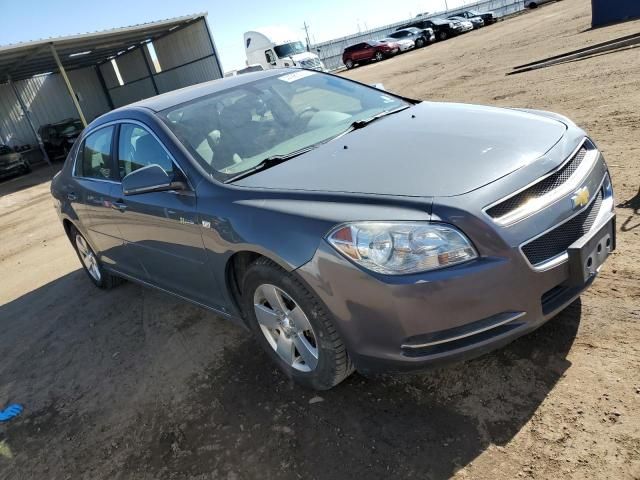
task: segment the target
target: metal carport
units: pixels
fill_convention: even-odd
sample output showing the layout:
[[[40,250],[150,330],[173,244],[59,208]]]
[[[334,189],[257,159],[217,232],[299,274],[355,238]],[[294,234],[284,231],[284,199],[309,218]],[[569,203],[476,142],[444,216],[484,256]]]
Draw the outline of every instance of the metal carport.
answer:
[[[0,143],[15,145],[31,143],[39,145],[44,158],[49,161],[38,133],[39,126],[73,117],[79,118],[85,126],[94,118],[113,108],[161,93],[197,83],[222,77],[222,70],[217,51],[206,20],[206,12],[143,24],[91,33],[32,41],[0,47]]]

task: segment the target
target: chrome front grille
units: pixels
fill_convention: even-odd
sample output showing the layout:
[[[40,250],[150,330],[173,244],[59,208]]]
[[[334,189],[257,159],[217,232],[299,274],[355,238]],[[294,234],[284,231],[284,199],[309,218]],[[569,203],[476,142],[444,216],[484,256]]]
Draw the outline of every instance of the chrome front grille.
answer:
[[[488,207],[484,212],[497,223],[501,225],[510,225],[545,208],[569,193],[580,184],[592,169],[599,157],[599,152],[590,140],[586,139],[562,165],[539,180],[520,191]]]
[[[554,190],[566,182],[573,175],[584,159],[587,153],[587,149],[583,146],[573,158],[560,169],[546,178],[523,191],[496,205],[486,211],[493,218],[498,219],[505,216],[515,210],[520,208],[533,199],[538,198]]]
[[[299,64],[305,68],[314,69],[318,70],[321,69],[321,62],[318,58],[314,58],[312,59],[304,60],[300,62],[301,63]]]
[[[590,231],[593,226],[600,211],[604,197],[603,189],[601,187],[597,196],[586,209],[566,222],[556,227],[537,238],[522,246],[522,251],[531,265],[536,266],[544,263],[564,253],[572,244]]]

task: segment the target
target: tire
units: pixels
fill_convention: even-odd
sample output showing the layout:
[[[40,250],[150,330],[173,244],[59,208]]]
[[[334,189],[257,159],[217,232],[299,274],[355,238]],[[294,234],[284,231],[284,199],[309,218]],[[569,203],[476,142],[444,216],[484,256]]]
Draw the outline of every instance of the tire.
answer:
[[[354,370],[341,337],[336,330],[326,307],[297,279],[266,258],[260,258],[249,267],[243,279],[242,298],[242,309],[257,340],[271,358],[287,376],[303,386],[317,390],[328,390],[346,379]]]
[[[345,63],[346,68],[350,70],[350,69],[354,68],[354,64],[352,60],[350,59],[348,59]]]
[[[25,162],[23,165],[22,170],[23,174],[27,174],[31,172],[32,171],[31,167],[29,163]]]
[[[384,54],[381,52],[379,51],[375,53],[375,60],[379,62],[383,60],[384,58]]]
[[[425,46],[426,42],[421,38],[420,38],[416,40],[415,45],[416,48],[421,48]]]
[[[92,248],[81,233],[75,227],[71,226],[69,232],[70,239],[85,272],[97,288],[108,290],[123,282],[123,279],[108,272],[103,268]],[[94,260],[88,260],[89,253]]]
[[[533,9],[534,9],[538,8],[538,4],[535,2],[531,2],[528,7],[528,8]]]
[[[448,33],[446,31],[442,31],[438,33],[438,38],[440,41],[444,41],[448,39],[449,37]]]

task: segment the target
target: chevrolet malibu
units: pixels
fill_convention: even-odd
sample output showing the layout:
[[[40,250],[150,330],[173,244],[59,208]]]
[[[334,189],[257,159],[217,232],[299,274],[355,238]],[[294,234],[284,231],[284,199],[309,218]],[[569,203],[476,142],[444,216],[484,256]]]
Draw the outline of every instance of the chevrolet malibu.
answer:
[[[329,389],[354,372],[405,371],[477,356],[533,331],[574,301],[591,283],[616,243],[611,180],[605,163],[594,142],[570,120],[554,113],[411,100],[333,75],[303,70],[269,70],[206,83],[154,97],[110,112],[88,125],[50,186],[62,224],[92,283],[105,290],[125,279],[162,290],[206,308],[249,329],[273,361],[292,379],[314,389]]]

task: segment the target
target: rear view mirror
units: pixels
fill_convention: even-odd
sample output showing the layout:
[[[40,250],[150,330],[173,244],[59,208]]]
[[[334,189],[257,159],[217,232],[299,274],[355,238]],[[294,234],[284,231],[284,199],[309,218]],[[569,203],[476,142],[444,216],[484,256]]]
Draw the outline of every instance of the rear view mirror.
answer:
[[[134,171],[125,176],[122,181],[122,186],[124,195],[132,195],[158,191],[181,190],[185,188],[184,182],[174,182],[163,168],[156,164],[152,164]]]

